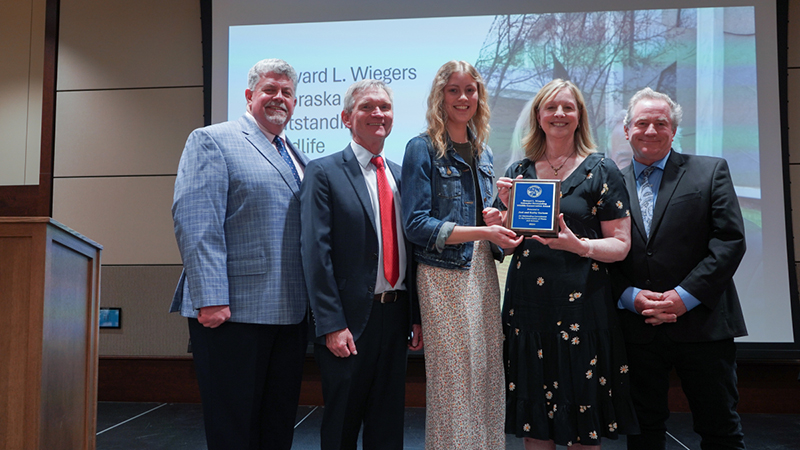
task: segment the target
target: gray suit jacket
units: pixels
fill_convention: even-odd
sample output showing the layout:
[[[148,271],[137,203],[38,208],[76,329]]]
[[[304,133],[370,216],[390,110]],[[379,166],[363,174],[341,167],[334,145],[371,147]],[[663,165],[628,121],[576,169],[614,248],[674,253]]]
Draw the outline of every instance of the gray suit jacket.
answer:
[[[286,163],[250,117],[244,115],[236,121],[230,121],[195,130],[189,136],[178,168],[172,209],[175,231],[184,266],[173,300],[170,311],[180,311],[185,317],[196,317],[198,309],[205,306],[230,305],[232,322],[267,324],[296,324],[303,320],[308,308],[308,297],[304,280],[300,252],[300,215],[299,186]],[[298,152],[287,139],[288,146],[304,165],[309,161],[304,154]]]

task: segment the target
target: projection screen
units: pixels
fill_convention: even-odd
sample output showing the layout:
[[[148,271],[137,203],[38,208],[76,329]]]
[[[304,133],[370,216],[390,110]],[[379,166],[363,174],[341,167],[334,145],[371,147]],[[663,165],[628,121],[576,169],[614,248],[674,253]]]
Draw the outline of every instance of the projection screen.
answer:
[[[454,58],[471,62],[481,73],[489,89],[492,131],[489,142],[494,152],[496,173],[503,173],[506,166],[521,157],[520,145],[531,100],[539,88],[554,78],[568,78],[579,86],[587,101],[590,122],[599,149],[623,167],[630,163],[631,151],[621,127],[629,96],[646,85],[673,96],[684,108],[684,118],[673,145],[678,152],[723,157],[729,162],[746,225],[748,251],[735,277],[750,334],[738,342],[771,344],[769,348],[796,351],[787,244],[787,218],[784,195],[775,3],[754,0],[690,1],[575,0],[568,2],[536,2],[518,0],[438,2],[418,1],[364,3],[354,0],[330,2],[305,0],[282,2],[247,0],[212,0],[211,122],[236,119],[245,112],[246,71],[259,59],[274,57],[286,60],[299,72],[298,104],[286,131],[288,138],[311,159],[342,150],[351,139],[340,119],[344,94],[351,82],[370,77],[384,80],[394,91],[394,127],[384,149],[389,158],[401,164],[406,141],[425,130],[426,101],[434,74],[443,63]]]

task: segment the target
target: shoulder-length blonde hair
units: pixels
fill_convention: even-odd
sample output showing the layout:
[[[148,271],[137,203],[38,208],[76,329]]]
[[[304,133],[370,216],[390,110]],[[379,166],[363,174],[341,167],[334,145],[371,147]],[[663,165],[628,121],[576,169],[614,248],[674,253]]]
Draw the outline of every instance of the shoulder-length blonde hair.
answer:
[[[444,89],[453,73],[465,73],[470,75],[477,84],[478,100],[477,110],[468,124],[468,128],[472,131],[471,136],[471,142],[478,156],[482,152],[483,146],[488,140],[490,129],[489,123],[490,115],[487,98],[487,92],[483,79],[476,69],[469,63],[465,61],[452,60],[444,64],[438,71],[434,78],[427,103],[428,107],[426,114],[427,130],[439,158],[445,155],[447,147],[447,132],[446,128],[447,116],[444,104]]]
[[[530,113],[530,129],[527,135],[522,139],[522,144],[526,157],[533,161],[540,159],[544,155],[546,148],[546,136],[538,121],[538,112],[542,105],[556,96],[560,90],[566,88],[570,90],[576,101],[579,114],[578,126],[573,137],[577,154],[584,157],[595,152],[596,147],[591,132],[584,98],[581,92],[574,83],[560,79],[555,79],[542,87],[533,100]]]

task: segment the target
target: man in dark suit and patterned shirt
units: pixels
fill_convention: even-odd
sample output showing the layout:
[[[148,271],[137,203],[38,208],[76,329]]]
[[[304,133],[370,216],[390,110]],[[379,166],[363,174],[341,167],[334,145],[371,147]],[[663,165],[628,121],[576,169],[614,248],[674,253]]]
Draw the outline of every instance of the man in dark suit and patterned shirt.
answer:
[[[404,236],[400,212],[400,166],[383,158],[384,141],[391,131],[393,120],[392,92],[382,81],[363,80],[352,84],[345,95],[342,122],[351,131],[352,141],[344,150],[310,162],[301,190],[302,237],[301,250],[316,334],[315,356],[320,367],[325,408],[321,429],[321,450],[355,450],[360,429],[363,423],[363,449],[402,450],[403,446],[406,359],[408,349],[416,350],[422,348],[422,333],[411,268],[411,255]]]
[[[642,432],[639,436],[628,436],[628,449],[656,450],[665,448],[668,407],[669,373],[675,367],[693,414],[694,429],[702,438],[701,449],[744,449],[743,434],[736,407],[738,402],[735,337],[747,335],[745,323],[732,278],[745,252],[744,226],[737,198],[726,161],[719,158],[679,154],[670,148],[682,115],[681,107],[666,95],[646,88],[632,96],[624,123],[625,134],[634,152],[634,161],[623,173],[632,206],[632,246],[627,258],[615,266],[614,283],[619,299],[620,317],[630,364],[631,390]]]

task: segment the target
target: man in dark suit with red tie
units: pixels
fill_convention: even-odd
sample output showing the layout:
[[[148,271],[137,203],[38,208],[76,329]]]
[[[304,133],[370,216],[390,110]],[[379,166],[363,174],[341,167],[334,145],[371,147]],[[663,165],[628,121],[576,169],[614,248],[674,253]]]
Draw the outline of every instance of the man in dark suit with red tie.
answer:
[[[628,449],[656,450],[665,448],[670,371],[675,368],[693,414],[694,430],[701,435],[701,449],[744,449],[743,434],[736,407],[738,402],[735,337],[747,334],[740,304],[732,278],[745,252],[745,239],[742,215],[726,161],[720,158],[680,154],[672,150],[672,142],[682,114],[681,107],[666,95],[645,88],[631,98],[625,121],[625,134],[634,152],[634,161],[623,173],[632,206],[632,246],[627,258],[616,265],[614,278],[616,293],[620,295],[620,318],[629,358],[631,391],[642,431],[641,435],[627,437]]]
[[[393,125],[392,91],[381,81],[365,80],[354,83],[345,94],[342,121],[351,132],[352,141],[343,151],[312,161],[307,165],[301,191],[301,251],[316,335],[314,352],[321,372],[325,408],[321,430],[321,450],[356,449],[358,435],[363,423],[363,449],[402,449],[407,350],[423,348],[418,305],[413,287],[411,259],[403,234],[400,210],[400,167],[383,158],[383,144]]]

